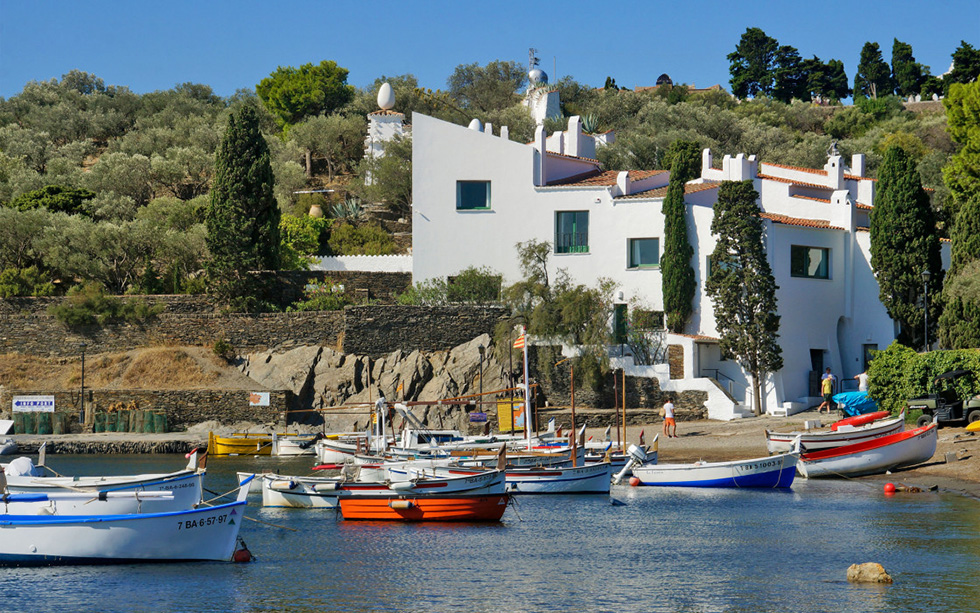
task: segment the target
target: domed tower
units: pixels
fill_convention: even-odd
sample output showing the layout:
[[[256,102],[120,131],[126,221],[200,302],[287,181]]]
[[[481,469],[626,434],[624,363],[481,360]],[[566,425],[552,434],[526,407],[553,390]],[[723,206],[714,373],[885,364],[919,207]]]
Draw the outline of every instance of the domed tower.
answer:
[[[404,118],[403,114],[392,110],[395,104],[395,97],[392,87],[386,82],[380,86],[377,98],[379,109],[368,114],[368,131],[365,142],[365,156],[379,157],[384,155],[385,146],[386,142],[391,140],[397,135],[405,134]],[[364,180],[369,184],[371,180],[368,175]]]
[[[536,124],[541,125],[547,117],[561,115],[559,95],[557,91],[549,91],[547,87],[548,83],[548,76],[538,65],[539,60],[536,56],[537,50],[532,47],[529,51],[528,75],[529,85],[524,101],[525,106],[529,107]]]

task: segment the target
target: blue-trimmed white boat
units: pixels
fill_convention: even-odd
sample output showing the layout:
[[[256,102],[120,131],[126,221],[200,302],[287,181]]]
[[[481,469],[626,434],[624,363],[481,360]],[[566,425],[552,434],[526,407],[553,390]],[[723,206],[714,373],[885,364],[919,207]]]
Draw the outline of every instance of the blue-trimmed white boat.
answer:
[[[237,499],[231,503],[189,510],[144,514],[55,516],[47,515],[24,516],[0,515],[0,566],[23,566],[230,560],[235,550],[252,475],[240,481]]]
[[[794,480],[800,452],[792,452],[772,456],[743,460],[719,462],[697,462],[690,464],[647,464],[632,468],[633,476],[639,479],[642,485],[657,486],[704,487],[765,488],[790,488]]]
[[[575,466],[570,465],[539,467],[509,467],[505,470],[506,492],[513,494],[608,494],[610,489],[612,466],[608,461]],[[430,469],[409,466],[388,469],[394,478],[397,476],[406,479],[426,473],[449,477],[479,475],[484,470],[455,466],[435,466]]]
[[[178,511],[192,508],[201,502],[203,493],[203,478],[207,471],[198,466],[198,451],[188,454],[189,461],[185,468],[171,473],[97,476],[44,476],[43,470],[52,471],[42,465],[36,467],[28,457],[20,457],[4,465],[5,475],[4,490],[10,494],[56,494],[66,492],[85,492],[89,497],[51,497],[33,502],[8,500],[0,502],[0,514],[15,515],[33,515],[43,513],[49,515],[111,515],[140,513],[144,510],[155,512]],[[151,497],[127,496],[111,497],[94,506],[90,501],[103,492],[171,492],[173,497],[155,500],[150,508],[143,509],[143,503]]]

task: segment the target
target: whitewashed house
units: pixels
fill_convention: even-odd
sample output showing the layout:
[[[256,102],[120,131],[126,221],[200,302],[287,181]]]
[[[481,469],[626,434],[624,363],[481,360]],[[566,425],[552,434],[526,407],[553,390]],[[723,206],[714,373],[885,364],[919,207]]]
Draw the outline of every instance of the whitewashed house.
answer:
[[[575,282],[591,285],[601,276],[618,283],[617,303],[639,304],[651,310],[662,310],[662,285],[659,263],[663,248],[664,222],[662,211],[669,171],[603,171],[595,158],[596,137],[582,133],[579,117],[570,118],[567,131],[548,136],[539,124],[533,144],[508,141],[505,126],[497,133],[475,120],[466,128],[416,113],[413,117],[413,281],[452,276],[469,267],[488,267],[502,274],[505,284],[521,279],[515,244],[533,239],[552,242],[551,269],[564,268]],[[877,285],[870,266],[869,212],[874,203],[875,181],[864,176],[864,155],[853,155],[848,168],[840,155],[830,155],[822,170],[761,163],[752,156],[725,156],[720,169],[714,167],[712,153],[704,150],[701,176],[686,185],[687,219],[698,288],[685,334],[668,335],[668,343],[683,347],[684,380],[670,381],[665,367],[632,370],[636,374],[656,375],[665,389],[703,389],[709,392],[709,418],[729,419],[748,414],[751,402],[750,381],[736,362],[721,360],[712,305],[702,289],[715,242],[710,230],[719,185],[725,180],[752,180],[759,194],[766,228],[766,247],[776,282],[784,367],[766,380],[764,408],[774,414],[793,414],[819,401],[814,378],[827,367],[845,380],[865,370],[869,349],[885,349],[897,332],[879,299]],[[944,245],[944,262],[948,262],[948,245]]]

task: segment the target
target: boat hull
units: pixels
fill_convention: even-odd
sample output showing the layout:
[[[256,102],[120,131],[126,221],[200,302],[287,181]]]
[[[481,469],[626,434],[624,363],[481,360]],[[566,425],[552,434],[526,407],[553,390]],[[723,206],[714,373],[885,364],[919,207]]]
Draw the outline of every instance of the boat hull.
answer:
[[[835,477],[852,477],[883,473],[894,468],[922,463],[930,459],[935,453],[938,436],[938,427],[935,423],[926,426],[855,444],[803,454],[797,469],[804,478]]]
[[[209,433],[208,454],[213,456],[228,455],[253,455],[268,456],[272,454],[272,446],[273,440],[271,435],[220,437]]]
[[[512,494],[608,494],[611,486],[612,465],[606,462],[574,467],[570,466],[545,468],[508,468],[505,472],[506,491]],[[436,475],[455,476],[474,474],[471,470],[449,466],[433,468]]]
[[[0,565],[13,566],[223,560],[229,560],[234,550],[245,507],[244,500],[214,507],[183,511],[137,515],[109,515],[62,517],[38,516],[0,516]]]
[[[904,431],[904,412],[901,415],[895,418],[852,428],[839,427],[837,431],[801,432],[778,433],[766,431],[767,448],[770,453],[784,453],[791,451],[794,440],[799,436],[802,449],[809,452],[849,445],[882,437]]]
[[[790,453],[762,458],[729,462],[703,462],[692,464],[647,464],[633,468],[633,476],[640,480],[640,484],[651,486],[759,488],[787,488],[791,487],[795,477],[798,454]]]
[[[379,497],[369,496],[359,496],[341,497],[339,501],[342,516],[346,520],[371,520],[394,521],[454,521],[487,522],[500,521],[509,501],[509,494],[496,494],[483,496],[455,495]]]
[[[296,477],[269,474],[260,476],[262,491],[263,507],[316,508],[323,508],[332,509],[337,507],[337,489],[339,479],[311,477]]]
[[[204,471],[185,470],[169,474],[95,477],[42,477],[14,476],[8,477],[7,492],[12,493],[39,494],[46,493],[50,494],[67,491],[92,493],[93,500],[61,500],[46,502],[10,502],[0,507],[6,515],[35,515],[40,513],[63,516],[136,514],[148,512],[157,513],[191,509],[202,500]],[[158,492],[172,492],[173,498],[169,500],[141,500],[137,497],[96,500],[98,492]]]

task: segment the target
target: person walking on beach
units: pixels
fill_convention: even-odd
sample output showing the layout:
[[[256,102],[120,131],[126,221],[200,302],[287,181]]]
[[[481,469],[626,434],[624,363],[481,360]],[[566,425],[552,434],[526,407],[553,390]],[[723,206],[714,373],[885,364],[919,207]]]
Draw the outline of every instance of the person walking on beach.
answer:
[[[673,438],[677,437],[676,432],[675,408],[669,396],[666,402],[663,406],[664,421],[663,430],[664,435]]]
[[[821,392],[823,397],[823,401],[818,407],[818,414],[822,412],[822,410],[826,405],[827,413],[830,414],[833,406],[832,401],[834,383],[836,378],[831,372],[831,370],[828,366],[825,373],[822,377],[821,386]]]

